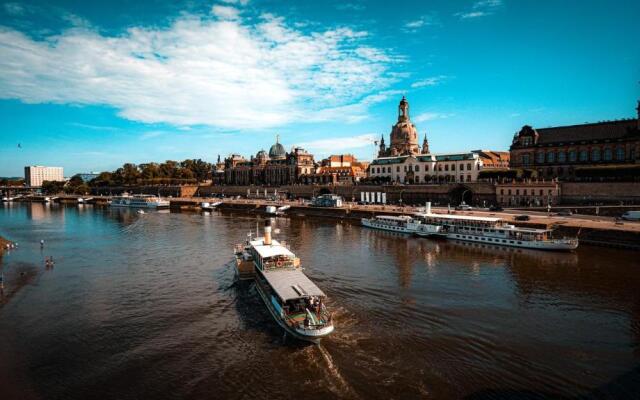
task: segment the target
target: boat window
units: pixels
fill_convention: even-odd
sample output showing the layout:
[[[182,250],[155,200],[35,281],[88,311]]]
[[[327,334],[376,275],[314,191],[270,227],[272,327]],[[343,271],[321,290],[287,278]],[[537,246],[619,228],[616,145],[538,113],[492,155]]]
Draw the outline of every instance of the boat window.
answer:
[[[516,243],[521,244],[523,243],[519,241]]]

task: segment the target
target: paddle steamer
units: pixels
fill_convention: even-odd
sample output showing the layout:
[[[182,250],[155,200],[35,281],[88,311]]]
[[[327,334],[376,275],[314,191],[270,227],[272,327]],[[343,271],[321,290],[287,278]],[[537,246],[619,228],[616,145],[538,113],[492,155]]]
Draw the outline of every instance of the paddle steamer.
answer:
[[[298,339],[315,343],[319,343],[320,339],[332,333],[334,329],[331,315],[325,305],[326,295],[302,272],[300,260],[288,248],[285,242],[281,243],[271,237],[271,220],[266,219],[263,238],[252,240],[250,236],[246,243],[235,245],[236,272],[240,279],[255,279],[256,288],[266,307],[276,322],[289,334]]]

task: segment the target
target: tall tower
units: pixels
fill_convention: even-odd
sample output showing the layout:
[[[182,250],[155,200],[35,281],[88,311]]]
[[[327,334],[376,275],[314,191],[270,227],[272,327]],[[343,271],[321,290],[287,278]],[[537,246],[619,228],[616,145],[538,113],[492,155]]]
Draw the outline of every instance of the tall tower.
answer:
[[[384,135],[381,135],[381,139],[380,141],[379,148],[378,157],[384,157],[386,154],[386,147],[384,139]]]
[[[429,154],[429,147],[426,133],[425,133],[422,145],[421,154]]]

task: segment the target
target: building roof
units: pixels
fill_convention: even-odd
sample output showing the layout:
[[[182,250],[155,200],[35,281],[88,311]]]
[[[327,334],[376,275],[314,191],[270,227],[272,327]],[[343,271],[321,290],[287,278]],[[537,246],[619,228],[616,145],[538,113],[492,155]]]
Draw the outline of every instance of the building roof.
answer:
[[[424,213],[415,213],[416,216],[427,217],[434,217],[443,219],[460,220],[472,221],[491,222],[496,222],[501,221],[501,218],[489,217],[476,216],[464,215],[440,214],[432,213],[428,214]]]
[[[310,296],[326,296],[303,272],[298,269],[275,269],[266,271],[263,274],[269,284],[280,298],[284,301]]]
[[[296,256],[288,249],[280,244],[277,240],[273,239],[271,245],[265,245],[262,238],[261,239],[252,241],[250,242],[251,244],[262,258],[267,258],[277,256],[286,256],[292,258]]]
[[[286,151],[283,145],[278,142],[276,142],[276,143],[272,145],[269,151],[269,157],[272,158],[282,158],[286,157]]]
[[[537,144],[546,144],[562,142],[573,142],[608,139],[618,139],[624,137],[637,130],[637,119],[627,119],[625,120],[609,121],[594,123],[546,128],[536,129],[539,136]]]
[[[474,155],[477,153],[469,152],[468,153],[464,153],[442,154],[437,154],[435,155],[436,161],[458,161],[469,160],[474,159]]]

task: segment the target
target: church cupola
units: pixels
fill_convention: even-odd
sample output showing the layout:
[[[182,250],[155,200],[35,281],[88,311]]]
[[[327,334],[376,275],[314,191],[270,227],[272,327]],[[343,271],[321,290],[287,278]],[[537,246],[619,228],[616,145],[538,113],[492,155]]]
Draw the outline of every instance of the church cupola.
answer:
[[[403,97],[399,104],[398,113],[398,122],[407,121],[409,120],[409,104],[404,95]]]

